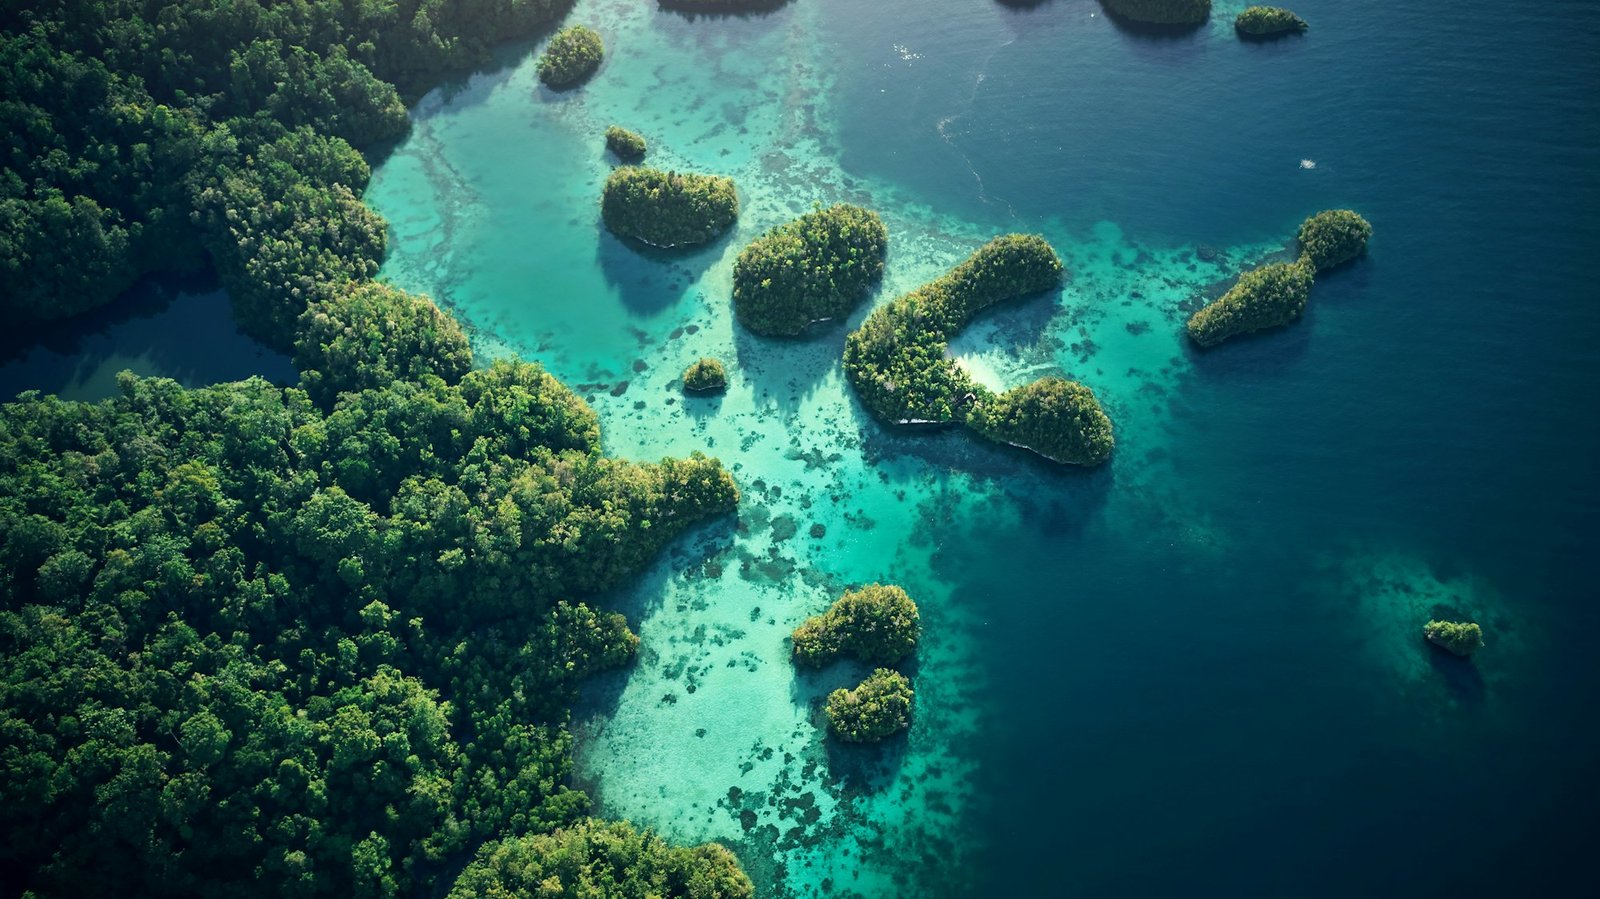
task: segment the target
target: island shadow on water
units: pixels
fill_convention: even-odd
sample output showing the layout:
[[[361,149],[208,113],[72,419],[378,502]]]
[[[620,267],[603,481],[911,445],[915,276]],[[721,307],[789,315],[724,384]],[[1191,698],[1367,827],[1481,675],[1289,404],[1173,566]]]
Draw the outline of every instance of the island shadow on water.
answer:
[[[676,248],[660,248],[625,238],[620,238],[598,224],[599,234],[596,255],[606,282],[617,290],[624,305],[631,313],[647,316],[657,315],[679,301],[687,287],[697,281],[719,256],[725,234],[703,244]]]

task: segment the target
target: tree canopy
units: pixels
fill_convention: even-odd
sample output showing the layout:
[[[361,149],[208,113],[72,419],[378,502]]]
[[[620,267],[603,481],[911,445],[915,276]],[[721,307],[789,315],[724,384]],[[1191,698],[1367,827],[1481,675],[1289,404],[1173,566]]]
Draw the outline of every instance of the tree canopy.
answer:
[[[734,269],[733,304],[740,323],[756,333],[777,336],[797,336],[813,323],[845,317],[864,299],[869,288],[881,278],[887,249],[887,232],[878,214],[858,206],[842,204],[815,211],[769,230],[739,253]]]
[[[627,661],[637,643],[622,619],[572,600],[620,582],[689,525],[732,510],[738,493],[720,464],[700,456],[639,466],[600,456],[593,412],[533,364],[500,363],[448,384],[436,374],[343,392],[325,414],[306,392],[255,380],[190,390],[165,380],[122,377],[120,397],[91,405],[29,395],[0,409],[0,726],[0,813],[10,834],[0,864],[38,894],[381,895],[412,889],[438,860],[485,840],[568,824],[587,804],[564,784],[570,764],[565,710],[583,673]]]
[[[874,665],[895,665],[914,651],[921,636],[920,616],[916,605],[903,588],[895,585],[872,584],[859,589],[847,591],[823,614],[807,618],[792,634],[794,659],[797,663],[809,667],[822,667],[846,655]]]
[[[739,212],[739,203],[733,181],[725,177],[662,171],[647,167],[626,166],[613,170],[604,187],[602,209],[603,222],[613,233],[659,247],[672,247],[702,243],[715,238],[732,225]]]
[[[584,820],[552,833],[513,838],[485,845],[455,883],[446,899],[498,899],[515,896],[563,899],[750,899],[755,891],[730,852],[716,843],[693,847],[673,847],[651,833],[636,830],[627,824]]]
[[[845,742],[878,742],[910,727],[914,692],[909,679],[901,673],[886,668],[878,668],[853,689],[837,689],[828,696],[824,710],[831,731]]]
[[[384,223],[360,203],[368,168],[352,147],[400,137],[409,127],[401,98],[418,94],[439,72],[485,61],[493,44],[533,29],[565,8],[563,0],[396,0],[392,2],[205,0],[158,5],[143,0],[46,1],[9,5],[0,15],[0,113],[11,137],[0,170],[0,310],[21,324],[70,316],[109,302],[143,274],[213,268],[221,275],[246,330],[282,350],[292,347],[295,321],[308,304],[331,297],[346,281],[370,278],[384,252]]]
[[[553,36],[536,64],[540,80],[551,87],[560,89],[573,86],[588,78],[598,69],[604,54],[603,41],[598,33],[584,25],[573,25],[562,29]]]

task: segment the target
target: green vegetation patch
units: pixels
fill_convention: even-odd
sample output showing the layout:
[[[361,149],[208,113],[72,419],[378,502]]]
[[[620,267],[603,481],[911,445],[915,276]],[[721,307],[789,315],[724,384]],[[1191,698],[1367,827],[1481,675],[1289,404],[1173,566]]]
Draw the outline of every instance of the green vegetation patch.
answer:
[[[1101,0],[1103,6],[1115,15],[1134,22],[1158,25],[1197,25],[1208,20],[1212,5],[1211,0]]]
[[[689,391],[699,393],[724,390],[727,382],[724,366],[717,358],[705,357],[688,366],[683,375],[684,388]]]
[[[823,614],[809,618],[793,632],[794,657],[797,663],[809,667],[823,667],[841,656],[849,656],[873,665],[894,665],[915,651],[921,633],[920,616],[916,605],[901,586],[874,584],[844,594]]]
[[[717,461],[700,456],[639,465],[601,456],[595,413],[536,365],[501,362],[448,383],[436,373],[344,392],[326,413],[304,391],[253,380],[188,390],[169,380],[121,376],[119,397],[89,405],[30,394],[0,408],[0,714],[7,751],[0,754],[0,810],[10,882],[41,895],[226,895],[250,897],[427,894],[439,861],[481,842],[571,826],[588,802],[565,785],[571,764],[566,712],[584,674],[627,662],[638,643],[621,617],[574,602],[630,578],[677,534],[736,506],[736,487]],[[381,353],[335,364],[369,319],[365,308],[329,328],[323,359],[330,371],[348,367],[352,386],[393,363]],[[368,287],[371,309],[407,302]]]
[[[1051,289],[1061,281],[1062,265],[1050,245],[1040,236],[1013,234],[995,238],[942,277],[879,308],[846,341],[844,364],[847,377],[866,406],[883,422],[895,425],[966,423],[988,438],[1027,447],[1057,461],[1093,464],[1103,461],[1111,446],[1110,425],[1092,392],[1070,381],[1052,378],[998,397],[975,382],[948,354],[948,341],[981,310],[1001,301]]]
[[[552,833],[510,839],[485,845],[457,879],[446,899],[479,899],[485,897],[537,897],[555,899],[750,899],[754,894],[753,886],[730,851],[716,843],[692,847],[674,847],[648,831],[638,831],[625,822],[605,823],[589,819]]]
[[[602,201],[602,218],[613,233],[659,247],[672,247],[704,243],[723,233],[738,217],[739,203],[733,180],[724,177],[662,171],[652,168],[628,166],[613,170],[606,183]]]
[[[313,303],[302,316],[296,343],[295,366],[301,371],[303,388],[324,408],[331,408],[337,394],[386,387],[396,380],[416,381],[431,374],[453,385],[470,370],[472,357],[466,337],[456,322],[425,297],[411,295],[385,284],[368,282],[353,286],[327,300]]]
[[[1214,346],[1233,336],[1284,325],[1296,320],[1305,308],[1313,282],[1312,268],[1308,262],[1304,259],[1293,263],[1275,263],[1244,273],[1235,285],[1222,296],[1193,314],[1187,324],[1188,335],[1202,347]]]
[[[979,311],[999,302],[1045,291],[1060,283],[1062,265],[1050,245],[1038,235],[1012,234],[994,238],[945,275],[876,310],[847,340],[844,358],[845,373],[869,409],[887,423],[949,423],[961,420],[961,409],[972,389],[971,379],[946,354],[948,341]]]
[[[13,137],[0,180],[0,313],[24,328],[105,305],[146,274],[213,268],[228,290],[241,328],[279,350],[292,350],[297,319],[305,307],[375,273],[384,251],[385,223],[359,201],[369,173],[356,147],[396,139],[410,127],[402,98],[418,96],[439,73],[487,62],[492,47],[513,36],[528,34],[567,6],[554,0],[478,0],[472,3],[354,3],[314,0],[291,4],[236,0],[230,3],[162,4],[159,17],[140,3],[33,4],[0,33],[0,95],[6,99]]]
[[[1091,389],[1076,382],[1060,378],[1043,378],[996,396],[981,387],[966,420],[968,426],[987,439],[1027,448],[1057,462],[1091,466],[1100,464],[1109,458],[1114,446],[1111,423]]]
[[[734,268],[733,303],[740,322],[755,333],[773,336],[797,336],[813,323],[848,316],[882,275],[887,248],[887,232],[878,214],[858,206],[842,204],[813,212],[768,231],[741,251]]]
[[[1308,260],[1318,273],[1356,259],[1364,253],[1372,233],[1372,227],[1364,218],[1351,210],[1340,209],[1320,212],[1306,219],[1299,228],[1297,237],[1302,259]]]
[[[824,709],[831,731],[841,739],[850,742],[876,742],[905,730],[910,724],[914,692],[909,679],[898,672],[880,667],[853,689],[837,689],[828,696]]]
[[[627,162],[635,162],[643,158],[647,152],[647,144],[645,139],[637,133],[613,124],[606,129],[605,138],[607,148],[620,159]]]
[[[537,69],[540,80],[550,87],[559,89],[574,86],[591,76],[599,67],[604,55],[603,41],[597,32],[583,25],[573,25],[562,29],[553,36],[537,63]]]
[[[1480,624],[1475,623],[1431,620],[1424,626],[1424,636],[1431,643],[1459,656],[1468,657],[1484,646]]]
[[[1266,36],[1306,32],[1309,27],[1307,22],[1296,14],[1285,8],[1258,5],[1248,7],[1239,13],[1235,20],[1236,31],[1242,35],[1255,36]]]

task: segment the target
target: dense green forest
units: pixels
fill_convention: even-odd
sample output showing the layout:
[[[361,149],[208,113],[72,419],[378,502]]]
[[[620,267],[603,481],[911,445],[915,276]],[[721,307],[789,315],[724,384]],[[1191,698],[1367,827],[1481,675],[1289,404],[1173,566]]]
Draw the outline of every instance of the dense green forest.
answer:
[[[598,33],[584,25],[573,25],[562,29],[553,36],[537,63],[538,73],[541,81],[553,88],[561,89],[573,86],[591,76],[598,68],[604,56],[603,40]]]
[[[993,441],[1025,447],[1057,462],[1095,466],[1108,459],[1115,445],[1111,422],[1091,389],[1079,383],[1061,378],[1041,378],[997,395],[980,386],[975,389],[976,397],[966,417],[966,424],[979,434]]]
[[[1242,35],[1252,37],[1274,36],[1287,34],[1304,33],[1309,27],[1306,21],[1288,9],[1268,6],[1250,6],[1239,13],[1235,21],[1236,31]]]
[[[345,281],[370,277],[384,253],[384,223],[359,202],[369,171],[356,147],[404,135],[408,125],[402,99],[420,93],[442,72],[483,62],[494,43],[531,31],[566,9],[562,0],[396,0],[389,2],[222,0],[44,0],[0,9],[0,115],[10,138],[0,174],[0,309],[15,323],[69,316],[108,302],[145,273],[215,267],[235,301],[241,322],[252,334],[283,350],[293,344],[295,320],[308,303],[335,296]]]
[[[881,741],[910,727],[914,693],[910,679],[899,672],[879,667],[854,688],[840,688],[829,694],[824,706],[824,712],[831,732],[846,742],[863,743]]]
[[[602,218],[607,228],[618,235],[663,248],[692,245],[715,239],[734,223],[739,211],[739,202],[733,180],[726,177],[669,171],[637,166],[625,166],[612,171],[603,189]]]
[[[887,230],[876,213],[855,205],[837,204],[772,228],[741,251],[734,268],[733,303],[740,323],[754,332],[771,336],[796,336],[815,322],[843,318],[865,298],[868,289],[882,277],[887,249]]]
[[[793,655],[797,664],[809,667],[823,667],[844,655],[874,665],[894,665],[914,651],[921,636],[920,616],[917,606],[904,589],[896,585],[871,584],[859,589],[847,591],[823,614],[810,617],[800,624],[792,634]]]
[[[1187,333],[1201,347],[1211,347],[1231,337],[1285,325],[1297,319],[1305,309],[1316,274],[1340,266],[1364,255],[1373,228],[1362,216],[1350,210],[1325,210],[1307,218],[1298,229],[1296,239],[1299,255],[1295,262],[1270,264],[1243,274],[1231,289],[1193,314],[1187,324]]]
[[[568,600],[618,583],[691,524],[732,510],[738,493],[718,462],[701,457],[638,466],[600,456],[595,414],[536,365],[501,363],[449,383],[434,375],[346,393],[325,413],[305,392],[256,380],[195,390],[125,375],[119,398],[88,405],[29,395],[0,414],[0,811],[10,838],[0,853],[6,881],[50,894],[390,895],[423,887],[445,859],[486,839],[543,831],[575,820],[587,802],[564,786],[570,762],[565,709],[584,673],[628,661],[636,641],[620,618]]]
[[[869,410],[888,423],[925,422],[945,423],[960,420],[961,407],[972,386],[970,378],[946,355],[947,343],[976,313],[998,302],[1042,292],[1060,283],[1062,265],[1047,241],[1036,235],[1011,234],[994,238],[945,275],[875,310],[847,339],[844,357],[845,373]]]
[[[1242,274],[1235,285],[1220,297],[1194,313],[1187,322],[1187,333],[1200,346],[1209,348],[1237,335],[1281,326],[1297,320],[1305,308],[1313,282],[1313,269],[1307,261],[1300,260],[1292,263],[1274,263]]]
[[[635,132],[616,125],[610,125],[605,132],[606,148],[624,162],[635,162],[642,159],[646,154],[648,145],[645,138]]]
[[[571,789],[567,710],[585,673],[628,663],[638,642],[623,619],[580,601],[625,579],[689,526],[731,512],[739,494],[719,462],[701,456],[639,465],[602,456],[595,413],[537,365],[502,363],[476,370],[460,327],[430,301],[370,281],[384,253],[385,223],[360,202],[370,169],[357,146],[396,139],[409,127],[403,103],[445,71],[485,61],[493,43],[531,32],[566,8],[549,0],[189,0],[180,3],[52,0],[0,9],[0,107],[11,135],[0,178],[0,302],[16,327],[101,306],[146,273],[214,268],[249,333],[295,356],[302,383],[284,388],[258,379],[197,389],[124,375],[117,398],[86,405],[28,393],[0,408],[0,819],[0,881],[5,895],[352,896],[438,895],[478,847],[559,870],[583,844],[630,859],[629,896],[749,896],[749,882],[721,847],[673,849],[651,836],[586,820],[587,798]],[[455,885],[463,896],[518,888],[479,861]]]

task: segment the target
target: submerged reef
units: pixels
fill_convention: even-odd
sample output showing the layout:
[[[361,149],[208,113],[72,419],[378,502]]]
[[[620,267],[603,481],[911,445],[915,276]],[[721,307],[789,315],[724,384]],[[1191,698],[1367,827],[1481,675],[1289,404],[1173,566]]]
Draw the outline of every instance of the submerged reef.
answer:
[[[814,323],[848,316],[882,275],[887,248],[887,230],[876,213],[855,205],[839,204],[807,214],[770,230],[743,249],[734,267],[733,303],[739,322],[755,333],[771,336],[796,336]]]
[[[1304,311],[1316,273],[1338,266],[1364,254],[1372,229],[1364,218],[1350,210],[1327,210],[1307,218],[1296,233],[1300,254],[1295,262],[1269,264],[1241,275],[1237,283],[1222,296],[1194,313],[1187,322],[1187,333],[1198,345],[1210,348],[1234,336],[1285,325],[1297,319]]]
[[[1211,0],[1101,0],[1102,5],[1113,15],[1138,23],[1154,25],[1179,26],[1199,25],[1208,19],[1211,9]]]
[[[1264,37],[1303,33],[1308,30],[1308,23],[1292,11],[1280,7],[1262,6],[1249,6],[1239,13],[1235,21],[1236,30],[1241,36],[1252,37]]]
[[[1012,392],[998,397],[980,386],[948,355],[948,342],[980,311],[999,302],[1045,291],[1060,283],[1062,266],[1050,244],[1037,235],[1010,234],[993,239],[945,275],[879,308],[847,339],[844,358],[846,376],[866,406],[884,423],[899,425],[970,424],[979,435],[1036,451],[1057,461],[1096,465],[1110,452],[1110,425],[1091,390],[1064,390],[1048,385],[1022,393]],[[1047,396],[1063,397],[1070,393],[1070,402],[1048,402]]]
[[[666,248],[703,243],[721,235],[733,222],[739,213],[739,203],[733,181],[725,177],[662,171],[651,168],[628,166],[614,170],[605,184],[602,202],[602,217],[608,229],[620,236],[632,238],[654,246]]]
[[[824,613],[807,619],[792,634],[795,663],[809,667],[822,667],[843,656],[849,656],[873,665],[891,665],[899,662],[915,650],[922,633],[917,606],[903,588],[893,585],[873,584],[844,594]]]
[[[550,87],[559,89],[573,86],[591,76],[599,66],[604,54],[604,47],[600,35],[590,28],[580,25],[574,25],[563,29],[555,34],[537,64],[538,74],[541,81]]]
[[[725,389],[727,381],[724,366],[717,358],[705,357],[687,367],[683,375],[683,382],[685,390],[696,393],[707,393]]]
[[[1465,657],[1469,656],[1484,646],[1480,624],[1473,622],[1456,622],[1436,620],[1430,620],[1424,627],[1424,635],[1427,641],[1458,656]]]
[[[627,162],[635,162],[643,158],[647,151],[647,144],[644,138],[635,132],[613,124],[607,128],[605,135],[606,147],[620,159]]]
[[[876,742],[907,729],[910,723],[914,692],[909,679],[899,672],[879,667],[854,689],[838,689],[831,693],[826,701],[825,712],[831,732],[846,742]]]

